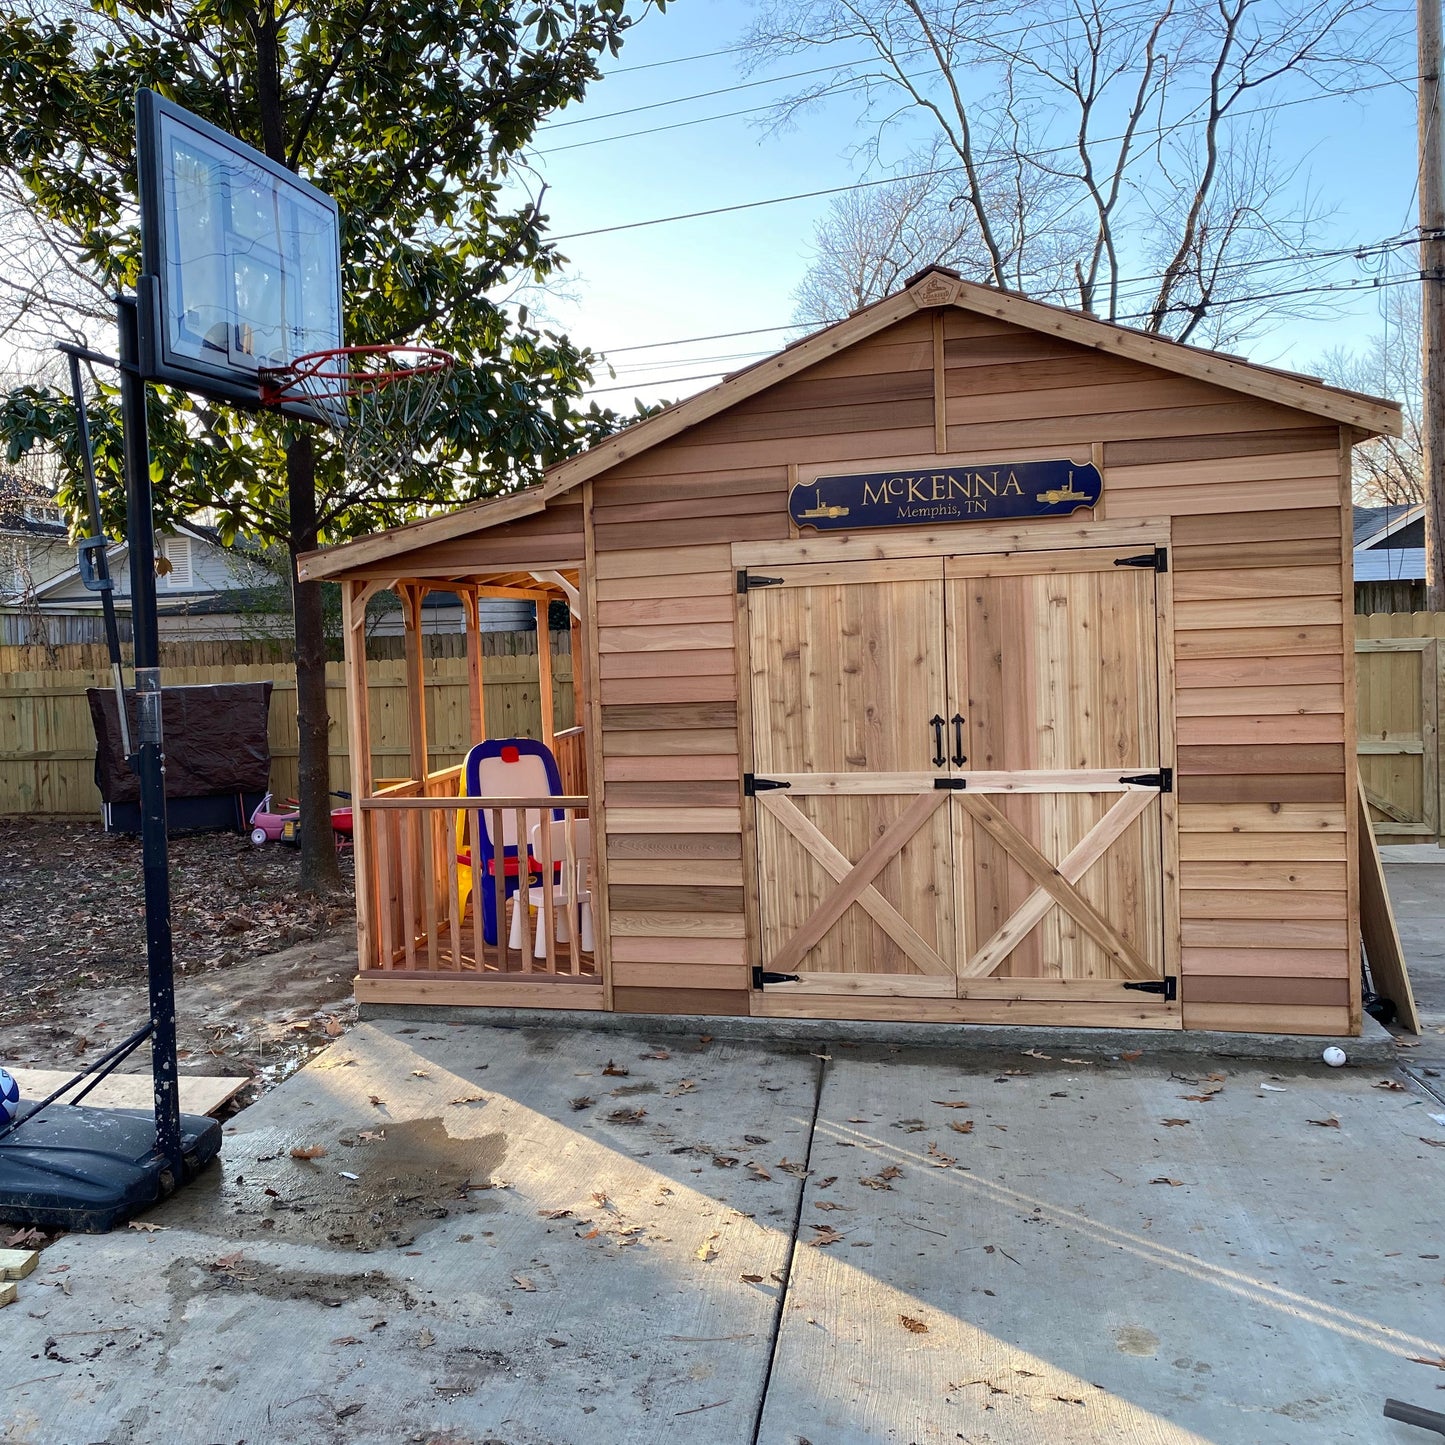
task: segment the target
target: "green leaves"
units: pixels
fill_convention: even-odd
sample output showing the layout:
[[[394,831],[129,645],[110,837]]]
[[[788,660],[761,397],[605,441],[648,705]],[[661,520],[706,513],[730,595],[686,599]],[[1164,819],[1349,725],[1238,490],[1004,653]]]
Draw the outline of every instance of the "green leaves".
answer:
[[[537,206],[509,207],[499,181],[549,113],[582,97],[602,54],[615,53],[634,19],[625,0],[542,0],[523,15],[509,0],[300,0],[280,12],[256,8],[252,0],[92,0],[71,18],[53,22],[21,0],[0,0],[0,158],[30,189],[36,213],[103,285],[132,286],[138,273],[133,124],[133,92],[146,84],[261,149],[279,134],[286,163],[334,194],[341,208],[347,340],[357,344],[427,340],[462,360],[436,418],[425,475],[400,480],[382,496],[351,489],[323,432],[316,438],[323,538],[331,541],[535,480],[539,469],[607,432],[618,420],[578,399],[596,360],[589,351],[533,326],[525,306],[506,312],[487,297],[521,275],[542,283],[560,264]],[[152,387],[149,402],[160,506],[170,518],[205,510],[223,530],[272,540],[286,535],[285,445],[292,423]],[[53,447],[75,467],[74,415],[68,398],[24,387],[0,401],[0,437],[11,460],[36,446]],[[120,451],[114,399],[103,380],[91,414],[99,475],[112,517],[119,517]],[[656,0],[633,0],[638,11],[665,8]]]

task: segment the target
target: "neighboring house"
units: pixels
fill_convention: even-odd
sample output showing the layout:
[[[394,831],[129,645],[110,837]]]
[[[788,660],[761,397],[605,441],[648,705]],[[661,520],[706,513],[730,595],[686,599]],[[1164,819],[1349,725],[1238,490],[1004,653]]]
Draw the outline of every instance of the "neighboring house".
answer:
[[[225,546],[204,527],[181,524],[173,530],[159,533],[156,539],[159,628],[162,639],[216,639],[290,635],[289,612],[277,610],[280,590],[275,575],[266,567]],[[43,628],[51,642],[103,640],[100,594],[86,589],[79,578],[74,544],[67,543],[64,568],[32,587],[26,609],[29,619]],[[128,544],[120,541],[106,550],[123,637],[129,637],[131,582]]]
[[[16,499],[6,503],[0,511],[0,594],[7,599],[22,596],[38,583],[49,579],[73,563],[73,550],[68,541],[67,529],[60,508],[43,500]]]
[[[1353,550],[1356,613],[1422,611],[1426,606],[1425,577],[1424,507],[1422,503],[1354,507]]]

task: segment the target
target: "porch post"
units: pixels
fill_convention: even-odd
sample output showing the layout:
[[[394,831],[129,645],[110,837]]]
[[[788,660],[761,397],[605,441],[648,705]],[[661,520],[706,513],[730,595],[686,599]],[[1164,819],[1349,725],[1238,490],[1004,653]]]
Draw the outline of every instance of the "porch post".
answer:
[[[483,741],[486,735],[484,680],[479,611],[479,598],[476,588],[461,592],[465,620],[469,694],[469,709],[472,744]]]
[[[368,834],[368,816],[360,804],[373,790],[365,643],[365,583],[357,581],[342,581],[343,661],[346,687],[347,725],[352,805],[358,963],[361,971],[375,966],[372,926],[370,846]]]
[[[553,675],[548,618],[550,598],[543,594],[536,597],[535,604],[537,623],[537,636],[542,740],[550,749],[555,746]]]
[[[425,677],[421,628],[421,604],[426,590],[423,584],[406,583],[400,589],[403,605],[410,762],[411,778],[424,786],[428,771],[428,753],[426,731]]]

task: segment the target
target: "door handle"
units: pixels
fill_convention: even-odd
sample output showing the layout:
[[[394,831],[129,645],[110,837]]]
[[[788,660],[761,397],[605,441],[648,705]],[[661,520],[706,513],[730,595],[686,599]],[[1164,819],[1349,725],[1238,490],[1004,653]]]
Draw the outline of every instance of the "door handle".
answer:
[[[963,743],[962,730],[965,719],[961,714],[955,713],[951,719],[954,732],[954,750],[952,761],[955,766],[963,766],[968,760],[963,752]]]
[[[942,768],[947,762],[944,749],[944,734],[945,720],[939,715],[935,714],[929,721],[929,725],[934,729],[934,756],[932,760],[933,767]]]

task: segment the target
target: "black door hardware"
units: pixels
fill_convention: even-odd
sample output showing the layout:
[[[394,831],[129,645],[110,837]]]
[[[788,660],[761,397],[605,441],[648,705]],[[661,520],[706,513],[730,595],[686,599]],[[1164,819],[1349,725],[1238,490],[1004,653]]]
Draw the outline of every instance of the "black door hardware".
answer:
[[[929,725],[934,729],[934,755],[932,761],[933,766],[939,768],[944,767],[947,761],[944,748],[944,733],[945,721],[942,716],[935,714],[929,721]]]

